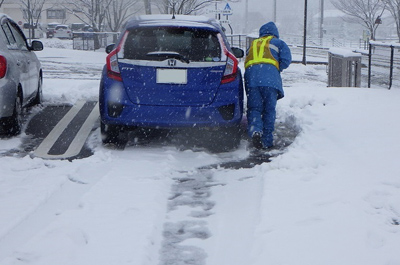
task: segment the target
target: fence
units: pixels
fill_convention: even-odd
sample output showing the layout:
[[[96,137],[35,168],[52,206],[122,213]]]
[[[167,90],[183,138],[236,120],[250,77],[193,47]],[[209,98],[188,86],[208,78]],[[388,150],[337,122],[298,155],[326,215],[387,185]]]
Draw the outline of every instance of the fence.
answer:
[[[388,86],[388,89],[391,89],[393,82],[400,82],[400,80],[394,78],[393,71],[395,69],[400,69],[400,44],[390,44],[372,41],[369,43],[368,62],[368,87],[372,87],[371,86],[372,79],[380,84],[384,84]],[[386,77],[389,76],[389,78]]]
[[[348,40],[341,38],[331,38],[327,37],[320,39],[322,38],[312,38],[308,37],[307,40],[307,46],[311,47],[328,48],[334,47],[339,48],[345,47],[350,48],[361,48],[365,46],[367,46],[368,42],[366,42],[360,39],[358,40]],[[282,39],[284,39],[286,43],[287,43],[294,46],[302,46],[303,44],[303,37],[299,36],[283,36]]]
[[[310,48],[327,49],[332,47],[341,48],[343,47],[355,49],[363,49],[368,50],[368,41],[361,40],[349,40],[334,38],[307,38],[307,47]],[[226,35],[232,47],[237,47],[246,50],[249,46],[249,41],[258,37],[257,34],[248,35],[242,34],[233,34],[229,35]],[[296,47],[303,47],[303,38],[299,36],[283,36],[282,38],[289,46]]]
[[[73,35],[73,49],[82,50],[95,50],[100,48],[104,48],[110,44],[114,43],[116,42],[119,35],[119,33],[111,32],[74,32]]]
[[[246,42],[247,36],[242,34],[230,34],[232,35],[227,35],[227,37],[229,41],[231,47],[235,47],[240,48],[244,50],[246,50]]]
[[[361,39],[357,41],[355,40],[347,40],[335,38],[325,38],[321,40],[320,38],[307,38],[307,54],[310,55],[323,63],[328,59],[328,50],[333,47],[342,48],[347,48],[362,53],[361,65],[357,65],[357,75],[361,67],[361,76],[356,77],[357,85],[355,86],[360,86],[360,80],[370,88],[372,83],[378,86],[391,88],[395,84],[400,87],[400,75],[394,74],[394,71],[400,69],[400,44],[391,44],[366,41]],[[257,38],[257,34],[252,36],[241,34],[226,35],[232,47],[237,47],[246,51],[249,46],[252,39]],[[293,54],[302,54],[303,38],[296,36],[283,36],[282,38],[291,48]]]

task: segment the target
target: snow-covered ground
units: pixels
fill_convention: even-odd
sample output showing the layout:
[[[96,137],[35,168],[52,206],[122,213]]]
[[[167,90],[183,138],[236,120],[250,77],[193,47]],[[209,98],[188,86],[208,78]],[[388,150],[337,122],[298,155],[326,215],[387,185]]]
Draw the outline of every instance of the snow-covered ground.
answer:
[[[249,156],[245,140],[237,151],[215,155],[204,151],[180,150],[173,146],[129,146],[124,150],[115,150],[101,146],[98,128],[89,138],[89,144],[95,153],[92,157],[71,161],[45,160],[27,155],[23,157],[7,155],[9,149],[18,149],[25,135],[9,139],[0,139],[0,265],[89,265],[130,264],[141,265],[194,264],[267,265],[400,265],[400,164],[396,156],[400,153],[400,145],[397,141],[400,134],[400,88],[326,88],[326,66],[292,65],[284,74],[286,97],[278,102],[278,122],[288,122],[301,129],[294,141],[285,152],[271,161],[248,169],[207,168],[207,166]],[[74,103],[80,99],[96,100],[100,74],[106,53],[65,49],[62,43],[57,43],[57,48],[49,48],[37,53],[45,66],[44,95],[45,104]],[[44,40],[47,47],[56,45]],[[90,69],[86,75],[82,69]]]

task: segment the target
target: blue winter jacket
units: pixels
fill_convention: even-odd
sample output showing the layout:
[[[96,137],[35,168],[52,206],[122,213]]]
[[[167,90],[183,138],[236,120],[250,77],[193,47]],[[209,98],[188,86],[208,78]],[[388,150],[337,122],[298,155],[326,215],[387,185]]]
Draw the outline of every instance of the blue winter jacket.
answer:
[[[274,65],[270,64],[256,64],[249,67],[245,70],[245,82],[246,88],[255,87],[269,87],[274,88],[278,90],[278,99],[282,98],[284,94],[280,72],[287,68],[290,64],[292,59],[290,50],[286,43],[279,39],[279,33],[277,28],[274,22],[269,22],[261,27],[259,33],[260,37],[271,35],[275,37],[269,42],[279,48],[279,53],[272,49],[271,48],[271,52],[274,57],[279,63],[279,71]]]

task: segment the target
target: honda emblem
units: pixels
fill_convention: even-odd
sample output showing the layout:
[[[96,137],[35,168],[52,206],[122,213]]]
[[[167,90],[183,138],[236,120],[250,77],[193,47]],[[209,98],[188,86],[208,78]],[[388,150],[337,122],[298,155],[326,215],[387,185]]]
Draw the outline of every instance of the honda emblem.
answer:
[[[174,59],[169,59],[168,62],[168,66],[172,67],[175,66],[176,66],[176,60]]]

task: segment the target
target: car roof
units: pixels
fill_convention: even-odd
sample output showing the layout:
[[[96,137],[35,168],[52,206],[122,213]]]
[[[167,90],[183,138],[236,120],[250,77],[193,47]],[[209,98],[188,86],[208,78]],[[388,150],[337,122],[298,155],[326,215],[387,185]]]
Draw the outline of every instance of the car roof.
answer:
[[[3,13],[0,13],[0,20],[3,20],[4,18],[11,19],[12,21],[11,16],[10,18],[7,14]]]
[[[204,16],[182,15],[175,15],[174,17],[170,14],[168,15],[145,15],[137,16],[133,18],[128,21],[125,27],[126,29],[142,26],[153,26],[157,25],[164,26],[179,26],[202,27],[208,27],[222,31],[222,27],[217,20]]]

